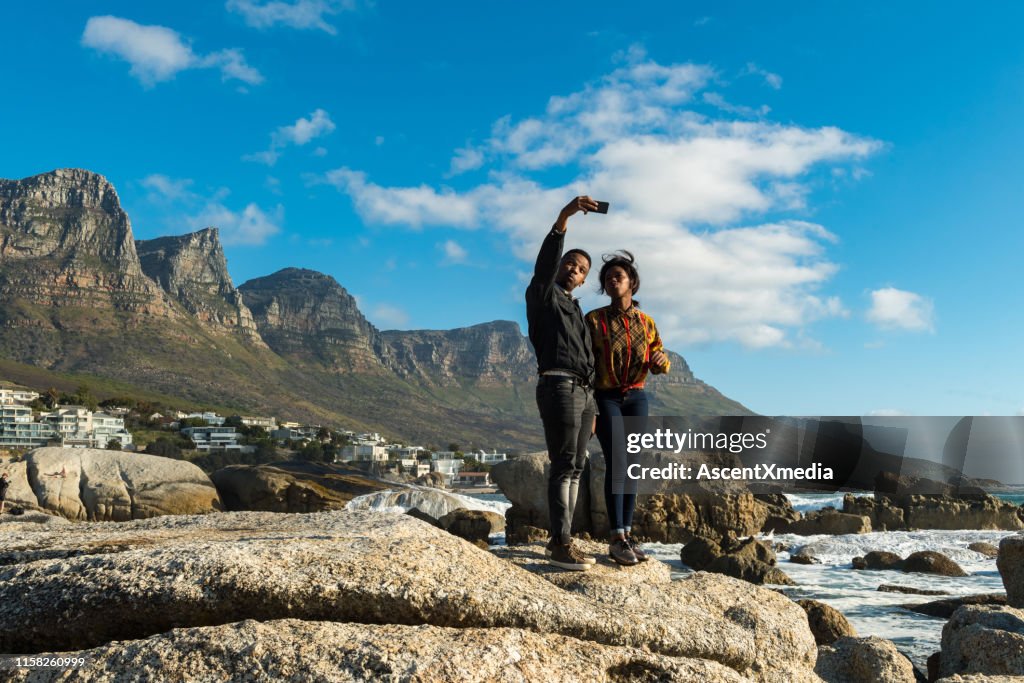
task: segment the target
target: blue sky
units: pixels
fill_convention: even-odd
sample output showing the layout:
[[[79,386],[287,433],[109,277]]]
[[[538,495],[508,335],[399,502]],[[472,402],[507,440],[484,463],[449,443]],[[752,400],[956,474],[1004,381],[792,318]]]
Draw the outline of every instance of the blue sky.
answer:
[[[87,167],[115,183],[139,239],[219,226],[235,284],[293,265],[329,273],[357,297],[368,318],[380,328],[452,328],[502,318],[525,324],[522,294],[536,248],[561,206],[579,192],[612,202],[610,215],[572,218],[568,242],[598,254],[622,247],[636,252],[644,282],[638,298],[657,321],[670,348],[685,355],[697,375],[760,413],[808,415],[913,414],[920,415],[1019,414],[1024,408],[1019,289],[1023,171],[1024,47],[1018,37],[1024,6],[923,4],[788,3],[785,10],[759,3],[537,3],[231,0],[199,3],[70,2],[11,6],[0,24],[0,56],[7,67],[0,102],[0,177],[19,178],[61,167]],[[586,308],[604,304],[589,279],[582,298]]]

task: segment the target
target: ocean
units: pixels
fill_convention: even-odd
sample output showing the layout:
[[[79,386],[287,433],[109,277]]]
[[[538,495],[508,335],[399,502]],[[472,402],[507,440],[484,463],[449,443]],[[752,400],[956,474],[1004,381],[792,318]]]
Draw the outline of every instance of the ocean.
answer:
[[[779,567],[799,585],[775,587],[794,599],[814,599],[830,605],[844,614],[860,636],[874,635],[890,640],[924,673],[927,658],[939,649],[942,628],[947,619],[925,616],[905,609],[900,605],[923,603],[948,597],[1005,591],[994,560],[967,548],[973,542],[986,542],[997,546],[1001,538],[1016,533],[1011,531],[931,530],[882,532],[854,535],[828,535],[804,536],[781,534],[767,540],[790,545],[790,552],[778,552]],[[888,571],[853,570],[851,560],[873,550],[894,552],[903,557],[920,550],[936,550],[956,561],[970,576],[960,578]],[[674,578],[680,579],[693,572],[679,560],[682,544],[655,544],[645,544],[651,555],[669,565]],[[806,512],[829,506],[841,508],[843,493],[835,494],[792,494],[788,496],[795,509]],[[449,493],[468,507],[491,510],[503,514],[510,504],[501,494],[462,495]],[[362,509],[401,510],[396,496],[382,492],[352,500],[349,507]],[[877,591],[882,583],[948,592],[950,596],[927,596]],[[790,555],[800,549],[819,559],[822,564],[802,565],[788,562]],[[993,495],[1016,504],[1024,503],[1024,489],[1010,489]],[[505,538],[501,535],[491,540],[503,545]]]

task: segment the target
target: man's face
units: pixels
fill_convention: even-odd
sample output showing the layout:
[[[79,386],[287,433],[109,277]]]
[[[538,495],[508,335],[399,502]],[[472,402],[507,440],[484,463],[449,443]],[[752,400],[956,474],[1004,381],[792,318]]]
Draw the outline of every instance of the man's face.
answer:
[[[583,284],[589,271],[590,265],[586,258],[578,253],[571,253],[564,256],[559,266],[556,282],[568,292]]]

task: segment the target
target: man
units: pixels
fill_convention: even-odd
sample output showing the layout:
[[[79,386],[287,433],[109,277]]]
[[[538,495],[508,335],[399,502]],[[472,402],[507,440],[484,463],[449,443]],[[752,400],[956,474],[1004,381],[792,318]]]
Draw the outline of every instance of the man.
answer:
[[[579,196],[563,208],[539,251],[532,280],[526,291],[527,315],[530,339],[537,355],[539,376],[536,398],[543,425],[550,464],[547,496],[550,515],[550,564],[565,569],[583,571],[596,562],[594,558],[583,555],[571,542],[571,526],[581,476],[587,457],[586,445],[593,432],[596,410],[592,387],[594,364],[589,335],[579,305],[570,292],[584,283],[592,261],[587,253],[573,248],[563,255],[564,239],[568,218],[576,213],[598,210],[597,202],[586,196]]]

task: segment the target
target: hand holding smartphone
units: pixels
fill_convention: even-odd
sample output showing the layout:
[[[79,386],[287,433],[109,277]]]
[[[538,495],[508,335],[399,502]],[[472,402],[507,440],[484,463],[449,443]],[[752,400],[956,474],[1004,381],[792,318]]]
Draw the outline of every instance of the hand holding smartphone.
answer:
[[[598,208],[594,211],[597,213],[607,214],[609,209],[609,202],[603,201],[596,201]]]

